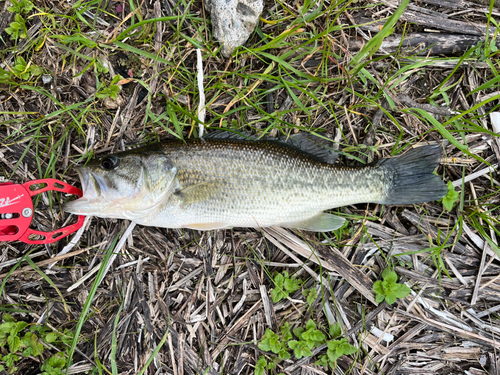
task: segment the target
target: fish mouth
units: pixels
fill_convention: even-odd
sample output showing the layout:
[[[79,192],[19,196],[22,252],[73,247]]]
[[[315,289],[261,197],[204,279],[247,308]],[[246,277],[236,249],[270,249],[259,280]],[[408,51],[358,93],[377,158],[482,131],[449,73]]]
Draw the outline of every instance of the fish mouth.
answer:
[[[85,173],[82,171],[83,167],[75,167],[75,169],[77,173],[80,180],[81,186],[82,186],[81,189],[83,193],[82,197],[85,196],[86,192],[87,192],[88,180],[89,173]]]
[[[82,186],[83,196],[76,200],[64,204],[63,209],[66,212],[81,215],[89,215],[97,213],[102,208],[105,201],[103,194],[107,189],[104,179],[96,174],[91,172],[88,168],[82,167],[75,167]]]

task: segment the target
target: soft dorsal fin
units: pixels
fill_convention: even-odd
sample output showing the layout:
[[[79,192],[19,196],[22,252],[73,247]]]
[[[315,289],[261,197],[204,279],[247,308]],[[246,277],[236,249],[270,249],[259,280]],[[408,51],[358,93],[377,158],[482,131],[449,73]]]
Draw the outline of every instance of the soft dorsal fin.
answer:
[[[278,141],[283,142],[299,149],[315,157],[321,161],[331,164],[333,164],[339,155],[338,153],[334,151],[328,143],[324,140],[311,134],[305,132],[301,132],[292,135],[286,140],[277,139]]]

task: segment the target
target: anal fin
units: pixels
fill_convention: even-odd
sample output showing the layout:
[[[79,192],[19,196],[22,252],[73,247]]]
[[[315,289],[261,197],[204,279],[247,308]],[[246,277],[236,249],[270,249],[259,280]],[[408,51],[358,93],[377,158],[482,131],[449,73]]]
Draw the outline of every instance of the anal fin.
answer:
[[[319,232],[323,232],[332,231],[340,228],[345,223],[345,219],[331,214],[325,213],[321,213],[317,215],[305,220],[297,222],[289,222],[281,225],[282,227],[300,229],[311,231]]]
[[[183,224],[183,228],[193,229],[198,230],[211,230],[229,228],[231,227],[226,223],[222,222],[215,222],[213,223],[195,223],[184,225]]]

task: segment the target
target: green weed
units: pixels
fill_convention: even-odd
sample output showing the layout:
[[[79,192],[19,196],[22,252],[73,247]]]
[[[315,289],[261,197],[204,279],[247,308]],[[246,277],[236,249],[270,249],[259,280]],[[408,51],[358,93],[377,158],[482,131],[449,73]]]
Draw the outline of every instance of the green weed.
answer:
[[[346,338],[336,339],[342,334],[340,325],[336,323],[330,326],[327,334],[323,333],[312,319],[308,319],[305,327],[298,327],[293,330],[293,336],[290,331],[290,326],[288,322],[280,327],[280,333],[276,333],[269,329],[266,329],[265,333],[258,344],[259,349],[271,352],[278,355],[277,359],[273,362],[268,363],[264,356],[260,357],[255,368],[255,375],[262,375],[266,369],[271,370],[275,368],[276,364],[285,359],[291,358],[288,348],[292,351],[295,358],[300,359],[304,357],[312,357],[314,349],[324,344],[327,346],[327,353],[319,357],[315,364],[327,367],[334,369],[338,358],[343,355],[348,355],[356,353],[357,349],[348,343]]]
[[[456,203],[459,199],[459,194],[455,189],[452,182],[450,180],[447,185],[448,189],[448,192],[445,197],[443,197],[441,201],[443,205],[446,210],[451,211]]]
[[[14,22],[11,22],[9,26],[5,30],[5,32],[11,36],[11,39],[15,40],[20,39],[25,39],[27,36],[27,31],[26,24],[24,19],[20,14],[16,14],[14,20]]]
[[[17,56],[14,65],[10,67],[10,71],[0,69],[0,83],[8,83],[12,82],[13,77],[26,81],[33,77],[40,76],[43,72],[43,70],[32,62],[27,63],[25,59],[21,56]]]
[[[119,75],[115,75],[107,88],[106,86],[102,85],[100,90],[96,93],[96,97],[103,99],[109,97],[116,101],[117,97],[117,96],[120,91],[120,87],[117,83],[123,78]]]
[[[301,282],[300,280],[294,277],[290,278],[290,277],[287,271],[284,271],[282,275],[279,273],[275,275],[274,280],[275,288],[271,292],[271,297],[274,303],[276,303],[289,296],[291,292],[292,293],[296,291],[300,288]]]
[[[41,368],[42,372],[42,375],[62,375],[64,374],[63,370],[66,365],[67,359],[60,351],[54,355],[44,362]]]
[[[260,356],[255,366],[255,375],[264,375],[265,371],[268,365],[268,363],[265,357],[264,356]]]
[[[307,323],[305,329],[302,327],[295,328],[293,331],[294,335],[299,339],[297,340],[292,340],[288,341],[288,345],[294,352],[295,357],[299,359],[306,356],[312,356],[312,352],[311,349],[320,345],[324,342],[326,338],[324,334],[319,330],[318,330],[316,325],[311,318]]]
[[[311,307],[312,309],[312,305],[316,299],[318,295],[317,290],[314,288],[310,288],[312,289],[306,289],[302,291],[303,296],[306,297],[306,301],[310,309]]]
[[[339,340],[332,340],[327,343],[327,354],[320,356],[318,360],[315,364],[326,367],[335,368],[337,364],[337,359],[344,355],[350,355],[356,353],[357,349],[353,346],[348,343],[346,338],[343,338]]]
[[[34,5],[30,0],[21,0],[19,1],[15,0],[11,0],[12,2],[12,6],[7,8],[9,12],[20,14],[26,14],[30,12],[33,9]]]
[[[329,327],[329,335],[331,340],[327,342],[327,354],[319,357],[315,364],[333,369],[336,367],[336,363],[337,359],[344,355],[350,355],[356,353],[357,349],[353,346],[348,343],[346,338],[337,339],[342,333],[340,325],[341,324],[335,323]]]
[[[30,324],[22,321],[18,321],[6,312],[3,316],[3,323],[0,324],[0,348],[4,348],[8,353],[0,357],[0,371],[7,371],[8,374],[16,373],[18,370],[16,363],[24,357],[37,357],[41,360],[44,353],[44,343],[49,343],[64,350],[46,359],[41,367],[42,375],[63,375],[62,371],[66,363],[68,354],[66,350],[67,346],[73,339],[72,331],[66,330],[62,333],[52,331],[45,325]]]
[[[286,341],[292,337],[290,331],[288,322],[283,328],[288,329],[284,335],[281,328],[280,331],[281,335],[276,333],[269,329],[266,330],[259,344],[258,345],[259,349],[266,351],[270,351],[273,353],[277,354],[280,360],[287,359],[291,358],[291,357],[286,346]]]
[[[385,301],[390,305],[394,303],[397,298],[405,298],[410,294],[411,290],[409,287],[403,284],[397,284],[398,277],[395,271],[391,270],[390,268],[386,268],[382,273],[383,280],[379,280],[375,282],[373,286],[373,290],[376,295],[376,302],[379,303]]]
[[[472,56],[480,61],[486,61],[491,58],[494,58],[498,51],[497,42],[496,38],[492,38],[492,39],[486,42],[480,41],[477,46],[473,50]]]

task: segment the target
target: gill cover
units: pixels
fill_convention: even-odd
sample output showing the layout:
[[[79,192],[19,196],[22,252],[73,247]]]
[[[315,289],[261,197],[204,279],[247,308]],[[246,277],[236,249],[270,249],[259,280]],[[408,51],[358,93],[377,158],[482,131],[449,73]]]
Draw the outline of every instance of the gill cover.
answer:
[[[138,179],[136,191],[130,199],[119,203],[120,207],[125,218],[133,221],[151,214],[169,199],[174,190],[178,186],[178,182],[176,178],[177,170],[165,157],[155,157],[149,165],[149,168],[141,168],[141,172]],[[148,173],[152,169],[158,173]]]

